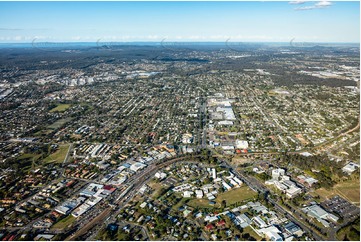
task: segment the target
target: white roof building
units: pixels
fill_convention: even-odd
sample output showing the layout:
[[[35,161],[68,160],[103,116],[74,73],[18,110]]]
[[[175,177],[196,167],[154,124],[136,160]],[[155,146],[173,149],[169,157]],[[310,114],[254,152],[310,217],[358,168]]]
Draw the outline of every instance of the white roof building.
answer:
[[[192,191],[184,191],[183,193],[183,197],[188,198],[193,197],[191,196],[195,193]]]
[[[303,211],[303,212],[307,213],[308,216],[316,218],[318,221],[322,223],[325,227],[329,227],[329,223],[325,220],[334,221],[335,223],[338,219],[338,217],[334,215],[327,212],[318,205],[316,204],[302,209]]]
[[[235,145],[237,149],[248,149],[249,146],[248,141],[242,140],[236,140],[236,144]]]
[[[225,120],[221,120],[223,121],[219,121],[218,124],[218,125],[227,126],[232,126],[233,125],[233,121]]]
[[[286,196],[290,198],[292,198],[296,196],[302,192],[303,191],[299,188],[294,186],[286,190]]]
[[[267,227],[267,224],[258,216],[254,217],[253,216],[252,220],[258,227],[263,228]]]
[[[272,225],[272,226],[258,230],[258,232],[262,233],[263,234],[272,241],[283,241],[282,237],[280,235],[281,231],[276,227]]]
[[[352,162],[349,163],[345,166],[342,168],[342,171],[349,174],[349,175],[353,172],[358,168],[360,167],[360,165]]]
[[[144,169],[147,165],[144,164],[139,162],[137,162],[135,163],[130,166],[130,170],[135,171],[133,172],[137,172],[139,170]]]
[[[203,191],[201,190],[196,190],[195,193],[196,193],[196,197],[198,198],[202,198],[203,196]]]
[[[276,169],[273,169],[272,172],[272,178],[274,179],[278,179],[280,177],[285,175],[285,170],[280,168]]]
[[[222,145],[222,149],[225,150],[234,150],[234,146],[230,145]]]
[[[147,206],[147,202],[143,202],[140,206],[140,208],[145,208]]]
[[[235,223],[241,227],[244,228],[248,227],[252,222],[247,216],[248,215],[242,214],[240,215],[238,215],[235,220]]]
[[[163,172],[157,172],[155,175],[155,177],[161,180],[167,177],[167,174]]]

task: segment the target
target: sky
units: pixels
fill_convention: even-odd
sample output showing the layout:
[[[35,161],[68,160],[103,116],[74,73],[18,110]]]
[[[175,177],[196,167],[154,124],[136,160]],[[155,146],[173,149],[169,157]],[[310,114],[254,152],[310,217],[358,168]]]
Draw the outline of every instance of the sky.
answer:
[[[360,43],[360,6],[358,1],[350,2],[341,2],[319,1],[313,2],[295,1],[269,2],[264,2],[0,2],[0,43],[30,43],[34,41],[65,42],[79,42],[108,41],[121,42],[144,41],[190,41],[195,42],[216,41],[271,42],[288,42],[292,40],[306,42],[345,42]]]

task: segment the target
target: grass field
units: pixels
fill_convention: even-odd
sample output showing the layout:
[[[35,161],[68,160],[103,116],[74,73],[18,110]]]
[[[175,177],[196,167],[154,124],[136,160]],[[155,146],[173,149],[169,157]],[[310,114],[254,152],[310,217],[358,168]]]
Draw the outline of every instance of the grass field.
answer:
[[[241,119],[249,119],[249,117],[247,115],[241,114],[240,113]]]
[[[41,155],[41,154],[25,153],[18,157],[19,160],[31,159],[35,158],[33,159],[38,160]]]
[[[208,204],[210,203],[208,199],[191,199],[191,200],[187,202],[187,205],[192,207],[195,208],[199,207],[200,208],[220,208],[223,200],[227,200],[226,201],[227,206],[239,202],[255,197],[257,193],[247,187],[240,187],[242,188],[237,188],[226,192],[219,195],[217,197],[214,201],[217,203],[213,205]]]
[[[71,215],[68,215],[68,216],[58,222],[51,227],[53,229],[64,229],[72,224],[76,219],[76,218]]]
[[[268,95],[271,96],[276,96],[277,94],[274,90],[270,90],[269,92],[268,90]]]
[[[57,107],[54,108],[49,111],[52,112],[63,112],[72,106],[69,104],[58,104]]]
[[[58,120],[52,124],[46,127],[49,129],[50,129],[54,130],[59,128],[65,124],[66,123],[71,121],[71,118],[64,118],[66,119],[62,119]]]
[[[354,181],[349,181],[337,184],[334,188],[335,191],[342,196],[348,198],[351,202],[359,204],[360,200],[360,181],[358,180]]]
[[[258,194],[249,188],[250,187],[242,186],[244,187],[234,189],[226,192],[217,196],[216,201],[216,202],[220,204],[223,201],[221,200],[226,200],[227,206],[228,206],[237,202],[241,202],[241,201],[249,199],[254,197]]]
[[[44,159],[44,162],[49,163],[49,162],[62,163],[64,160],[68,151],[70,145],[68,144],[64,145],[60,145],[57,151],[56,151]]]
[[[152,181],[148,183],[148,186],[152,189],[154,190],[151,196],[154,198],[155,198],[159,197],[161,190],[162,186],[160,182],[158,182]]]
[[[242,156],[238,155],[234,155],[234,157],[233,157],[231,162],[233,166],[234,165],[238,165],[242,164],[251,163],[251,160]]]
[[[335,185],[332,189],[328,190],[327,190],[323,188],[318,189],[314,192],[317,194],[321,197],[321,200],[325,200],[330,198],[336,195],[338,195],[356,204],[356,205],[359,204],[360,200],[360,185],[359,180],[354,180],[356,181],[348,181],[339,183]]]
[[[243,229],[243,234],[248,233],[254,238],[258,241],[259,241],[263,238],[261,237],[249,226]]]
[[[45,136],[51,133],[53,131],[50,129],[43,129],[45,130],[41,130],[35,133],[34,132],[34,136]]]
[[[195,208],[210,208],[219,207],[219,205],[218,204],[212,205],[209,204],[209,200],[205,199],[194,199],[190,200],[187,204],[189,206]]]

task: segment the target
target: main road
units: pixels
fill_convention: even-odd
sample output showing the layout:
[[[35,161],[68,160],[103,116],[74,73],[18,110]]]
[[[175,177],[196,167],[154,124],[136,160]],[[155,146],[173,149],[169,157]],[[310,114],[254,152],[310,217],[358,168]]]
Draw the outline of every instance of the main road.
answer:
[[[321,241],[326,239],[322,237],[315,233],[315,231],[311,229],[311,228],[304,224],[290,212],[278,204],[278,202],[273,199],[269,197],[268,196],[268,201],[273,205],[276,210],[285,216],[291,221],[298,225],[306,232],[311,236],[313,236],[317,241]],[[224,163],[222,164],[231,170],[230,171],[246,184],[248,186],[253,190],[259,192],[268,194],[269,192],[268,188],[266,187],[262,184],[256,179],[252,177],[253,178],[246,176],[243,172],[242,174],[233,167],[225,160],[220,160]]]
[[[129,181],[128,186],[129,189],[124,190],[122,193],[114,203],[115,203],[106,209],[86,225],[70,236],[65,240],[75,240],[91,230],[95,228],[98,232],[102,226],[96,226],[104,223],[105,221],[109,221],[111,223],[116,221],[116,217],[124,206],[138,193],[139,189],[151,179],[160,169],[175,163],[185,160],[193,159],[201,156],[199,155],[191,157],[186,156],[175,158],[167,161],[155,163],[151,165],[141,172],[132,177]],[[97,233],[93,231],[90,236],[92,240]],[[114,208],[117,211],[113,211]]]

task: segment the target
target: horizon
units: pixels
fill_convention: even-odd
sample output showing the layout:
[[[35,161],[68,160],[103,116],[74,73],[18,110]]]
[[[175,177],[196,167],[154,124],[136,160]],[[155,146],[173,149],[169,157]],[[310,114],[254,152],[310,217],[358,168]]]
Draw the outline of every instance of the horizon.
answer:
[[[23,42],[8,42],[0,43],[1,46],[8,45],[28,45],[35,46],[39,44],[52,44],[56,45],[57,44],[76,45],[85,44],[98,46],[100,44],[125,44],[123,45],[132,44],[149,44],[154,45],[171,44],[175,46],[178,44],[185,45],[183,44],[190,45],[212,44],[227,45],[228,43],[232,44],[236,44],[240,45],[245,44],[265,44],[263,45],[270,44],[290,44],[292,47],[292,43],[295,43],[296,45],[309,44],[314,44],[337,45],[360,45],[360,42],[335,42],[313,41],[263,41],[207,41],[155,41],[145,40],[143,41],[55,41]],[[53,46],[41,46],[43,47],[47,47],[51,48]],[[60,45],[56,47],[61,47]]]
[[[298,1],[287,2],[283,1],[269,2],[264,2],[0,2],[0,43],[31,43],[35,39],[39,42],[46,42],[69,43],[102,41],[100,42],[157,42],[166,40],[166,42],[268,42],[289,42],[294,38],[295,42],[330,43],[360,43],[360,6],[358,1],[316,1],[312,2]]]

